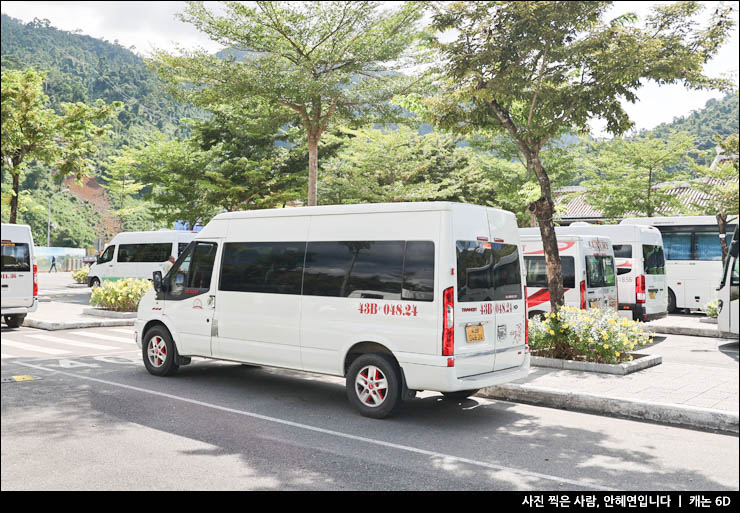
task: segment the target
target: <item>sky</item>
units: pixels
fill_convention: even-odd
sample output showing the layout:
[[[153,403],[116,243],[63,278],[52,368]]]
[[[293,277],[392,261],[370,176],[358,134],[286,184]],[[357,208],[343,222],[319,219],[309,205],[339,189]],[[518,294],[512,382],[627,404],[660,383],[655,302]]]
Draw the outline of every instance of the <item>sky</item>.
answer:
[[[62,30],[73,31],[80,29],[81,33],[112,42],[116,40],[124,47],[135,47],[134,51],[141,55],[148,55],[154,47],[174,52],[178,44],[186,49],[201,47],[214,52],[222,48],[191,25],[178,20],[175,15],[184,10],[185,2],[116,2],[112,1],[88,2],[2,1],[1,12],[27,23],[35,18],[48,19],[52,26]],[[722,98],[725,94],[718,91],[690,91],[679,85],[658,85],[654,83],[648,83],[636,92],[639,100],[636,104],[625,103],[624,108],[635,123],[635,130],[650,129],[701,108],[710,98]],[[738,10],[734,12],[736,24],[732,36],[705,69],[706,74],[713,77],[732,78],[737,85],[739,55]],[[633,12],[641,17],[647,14],[651,5],[668,2],[624,2],[615,2],[609,14],[615,16],[628,12]],[[600,120],[595,120],[591,123],[592,135],[599,137],[606,136],[604,132],[605,123]],[[705,13],[711,13],[719,2],[701,2],[707,5]]]

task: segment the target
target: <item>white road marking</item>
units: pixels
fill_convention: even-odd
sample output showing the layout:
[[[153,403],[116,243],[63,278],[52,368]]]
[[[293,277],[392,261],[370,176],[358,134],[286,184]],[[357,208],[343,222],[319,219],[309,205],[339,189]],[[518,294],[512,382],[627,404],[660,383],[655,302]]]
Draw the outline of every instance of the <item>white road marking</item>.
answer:
[[[587,481],[582,481],[534,472],[456,456],[359,436],[317,427],[222,406],[133,386],[57,370],[22,362],[13,363],[36,369],[103,384],[183,402],[230,413],[244,416],[332,436],[422,455],[437,458],[441,458],[447,461],[454,461],[493,470],[508,472],[569,485],[573,485],[590,489],[609,491],[618,491],[615,489],[603,486]]]
[[[134,328],[129,329],[119,328],[110,328],[106,331],[109,331],[126,334],[131,336],[132,337],[134,332]]]
[[[18,358],[18,356],[11,355],[3,353],[0,353],[0,359],[7,359],[14,358]]]
[[[65,350],[55,349],[39,346],[3,339],[2,341],[2,345],[5,346],[13,347],[30,351],[37,352],[54,355],[69,354],[72,352]]]
[[[39,335],[29,335],[30,338],[33,338],[61,344],[63,344],[80,347],[91,349],[104,350],[116,350],[121,348],[110,346],[90,343],[86,342],[74,341],[54,336],[41,334]]]
[[[133,337],[128,338],[92,333],[88,333],[80,331],[71,333],[71,334],[76,335],[82,336],[90,338],[95,338],[101,340],[107,340],[124,343],[131,344],[135,343]]]

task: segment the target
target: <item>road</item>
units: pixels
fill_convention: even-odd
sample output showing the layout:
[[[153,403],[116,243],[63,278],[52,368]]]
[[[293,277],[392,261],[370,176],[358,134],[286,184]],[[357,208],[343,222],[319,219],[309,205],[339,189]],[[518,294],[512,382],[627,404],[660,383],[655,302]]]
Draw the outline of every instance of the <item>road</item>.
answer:
[[[360,417],[346,401],[343,379],[310,374],[197,359],[172,378],[157,378],[146,373],[128,327],[47,332],[30,328],[2,329],[2,455],[1,482],[3,490],[441,490],[738,490],[738,437],[491,400],[476,397],[459,403],[442,400],[440,394],[426,393],[406,404],[396,417],[379,421]]]

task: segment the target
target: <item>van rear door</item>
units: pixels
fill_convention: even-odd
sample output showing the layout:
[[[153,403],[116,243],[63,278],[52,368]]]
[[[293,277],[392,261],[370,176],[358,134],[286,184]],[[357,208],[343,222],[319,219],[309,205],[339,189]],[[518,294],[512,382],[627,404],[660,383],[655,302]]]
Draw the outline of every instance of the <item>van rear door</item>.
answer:
[[[30,243],[25,241],[2,240],[1,289],[2,308],[32,307],[34,302],[33,266]]]

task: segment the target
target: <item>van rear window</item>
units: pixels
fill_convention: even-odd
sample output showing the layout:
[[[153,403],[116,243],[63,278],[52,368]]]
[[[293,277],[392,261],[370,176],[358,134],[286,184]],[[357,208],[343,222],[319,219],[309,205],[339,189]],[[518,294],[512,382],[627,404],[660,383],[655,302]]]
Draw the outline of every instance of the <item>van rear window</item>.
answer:
[[[16,272],[30,272],[31,268],[29,245],[25,243],[2,242],[2,271],[5,272],[9,271]]]
[[[665,260],[663,248],[662,246],[648,245],[642,245],[644,266],[646,275],[665,275]]]
[[[519,262],[518,249],[516,245],[476,241],[456,241],[457,261],[458,302],[468,302],[522,299],[521,272]]]
[[[614,259],[610,256],[586,256],[587,284],[589,288],[600,287],[612,287],[616,285],[616,281]]]

